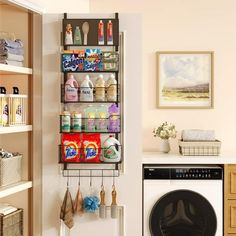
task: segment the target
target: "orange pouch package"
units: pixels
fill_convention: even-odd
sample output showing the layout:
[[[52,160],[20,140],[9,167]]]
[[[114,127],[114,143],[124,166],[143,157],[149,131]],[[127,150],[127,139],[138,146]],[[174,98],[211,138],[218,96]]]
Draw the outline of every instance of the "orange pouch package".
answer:
[[[80,135],[78,134],[63,134],[62,137],[62,161],[65,162],[79,162],[80,160],[80,152],[81,144]]]
[[[85,162],[93,162],[95,163],[100,162],[101,145],[100,134],[83,134],[82,139],[82,157],[83,155],[82,161]]]

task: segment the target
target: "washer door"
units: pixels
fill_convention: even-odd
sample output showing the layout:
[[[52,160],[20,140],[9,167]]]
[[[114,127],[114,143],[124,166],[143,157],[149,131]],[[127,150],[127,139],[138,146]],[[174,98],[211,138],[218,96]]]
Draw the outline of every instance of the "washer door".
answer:
[[[217,224],[216,215],[214,210],[210,203],[202,196],[195,192],[187,190],[177,190],[168,193],[158,200],[154,206],[152,210],[150,215],[149,222],[150,231],[152,236],[214,236],[216,232]]]

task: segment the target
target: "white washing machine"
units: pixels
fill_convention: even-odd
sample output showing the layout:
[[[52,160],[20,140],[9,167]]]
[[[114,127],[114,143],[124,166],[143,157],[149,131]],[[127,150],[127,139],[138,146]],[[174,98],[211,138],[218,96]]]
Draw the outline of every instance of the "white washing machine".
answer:
[[[223,169],[219,166],[189,166],[143,165],[143,236],[223,236]]]

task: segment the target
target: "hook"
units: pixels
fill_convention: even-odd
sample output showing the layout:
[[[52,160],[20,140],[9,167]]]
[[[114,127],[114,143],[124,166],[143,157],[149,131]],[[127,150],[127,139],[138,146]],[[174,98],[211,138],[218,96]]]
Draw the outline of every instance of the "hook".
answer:
[[[90,187],[92,187],[92,170],[90,170]]]
[[[113,170],[113,182],[112,189],[115,190],[115,170]]]
[[[103,169],[102,172],[102,180],[101,187],[103,191],[104,189],[103,176]]]
[[[78,185],[80,188],[80,169],[79,172],[79,178]]]
[[[67,169],[67,190],[69,187],[69,171]]]

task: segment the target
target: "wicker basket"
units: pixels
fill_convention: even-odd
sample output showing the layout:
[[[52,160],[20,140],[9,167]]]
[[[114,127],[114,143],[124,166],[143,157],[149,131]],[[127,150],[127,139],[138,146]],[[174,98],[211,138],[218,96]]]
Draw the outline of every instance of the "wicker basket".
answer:
[[[219,140],[213,141],[185,141],[179,140],[179,151],[181,155],[188,156],[216,156],[220,155],[221,146],[221,142]]]
[[[21,181],[21,167],[22,155],[17,155],[19,156],[16,156],[8,158],[0,158],[0,186],[3,186],[15,183]]]
[[[0,214],[0,236],[23,236],[23,209],[18,209],[18,210],[6,215],[4,215]]]

